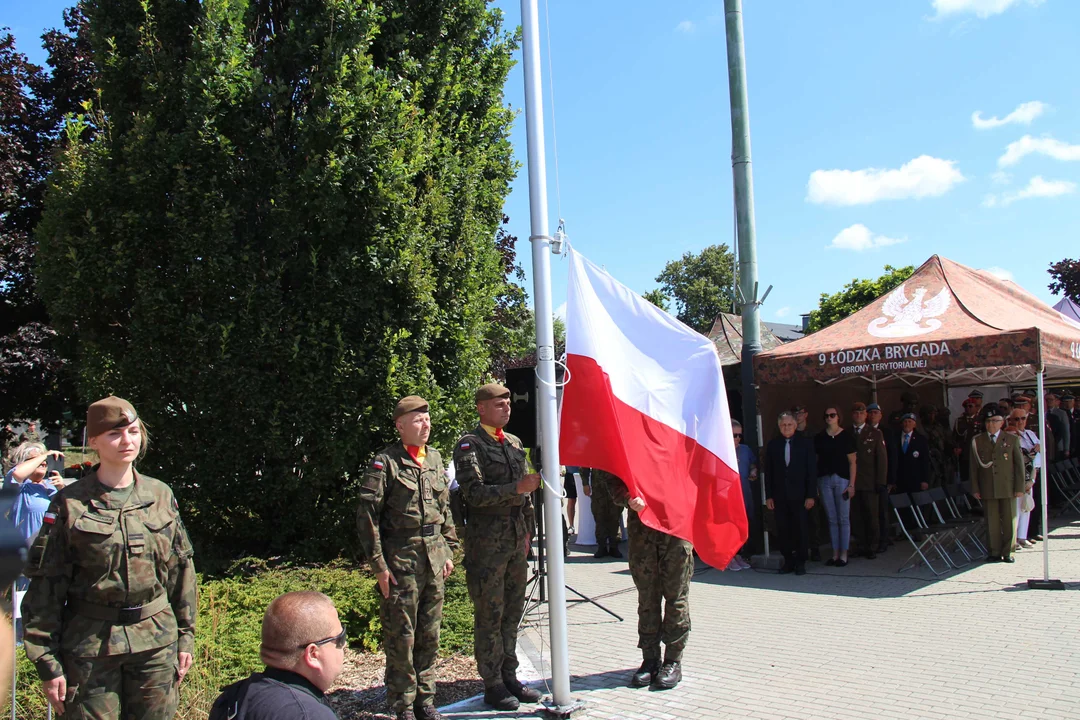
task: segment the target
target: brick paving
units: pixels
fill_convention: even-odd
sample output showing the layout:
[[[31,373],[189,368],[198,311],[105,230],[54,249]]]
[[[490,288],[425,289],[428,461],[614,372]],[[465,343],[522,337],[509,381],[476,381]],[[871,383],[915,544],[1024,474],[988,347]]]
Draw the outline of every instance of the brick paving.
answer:
[[[641,661],[636,646],[636,596],[625,560],[596,561],[582,549],[567,561],[566,583],[626,618],[622,623],[587,603],[571,604],[568,614],[573,697],[586,705],[572,717],[584,720],[666,720],[690,718],[749,718],[757,720],[935,720],[943,718],[1077,720],[1080,710],[1080,522],[1058,525],[1051,536],[1051,576],[1065,580],[1066,591],[1028,591],[1026,579],[1042,576],[1042,549],[1020,551],[1015,564],[976,564],[938,579],[924,569],[895,573],[903,558],[898,545],[874,561],[859,559],[842,569],[811,562],[807,576],[779,575],[770,571],[720,572],[700,565],[691,588],[692,635],[684,660],[684,680],[678,688],[664,692],[627,688],[627,679]],[[539,612],[531,614],[521,637],[521,650],[543,678],[549,673],[545,619]],[[450,718],[537,717],[535,710],[526,705],[517,713],[487,713],[476,699],[444,710]]]

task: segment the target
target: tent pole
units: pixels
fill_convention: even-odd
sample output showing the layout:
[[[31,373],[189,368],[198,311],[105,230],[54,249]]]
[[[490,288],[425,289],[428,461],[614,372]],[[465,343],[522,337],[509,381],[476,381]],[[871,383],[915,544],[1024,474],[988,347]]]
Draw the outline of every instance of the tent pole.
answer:
[[[1040,367],[1037,376],[1037,399],[1039,414],[1039,439],[1041,451],[1040,456],[1040,475],[1039,479],[1042,504],[1043,564],[1044,574],[1042,579],[1029,579],[1028,583],[1029,589],[1048,589],[1065,590],[1064,585],[1060,579],[1049,579],[1049,545],[1050,535],[1048,523],[1048,487],[1047,460],[1048,448],[1046,444],[1046,424],[1044,386],[1044,368]]]
[[[759,448],[757,453],[759,470],[758,475],[758,482],[761,489],[762,506],[761,510],[762,524],[762,530],[764,538],[764,551],[766,566],[770,556],[770,545],[767,524],[765,521],[766,498],[765,498],[763,470],[764,465],[762,458],[765,447],[762,424],[762,420],[759,407],[759,411],[756,415],[757,435]]]

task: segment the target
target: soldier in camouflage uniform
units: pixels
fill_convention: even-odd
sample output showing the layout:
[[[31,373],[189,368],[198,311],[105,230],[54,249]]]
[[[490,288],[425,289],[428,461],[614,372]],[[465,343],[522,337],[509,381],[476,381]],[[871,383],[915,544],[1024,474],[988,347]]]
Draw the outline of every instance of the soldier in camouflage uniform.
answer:
[[[381,450],[365,472],[357,515],[360,546],[375,572],[383,599],[381,606],[384,651],[386,656],[385,684],[391,711],[402,720],[437,720],[442,717],[434,707],[436,684],[434,665],[437,655],[444,597],[444,582],[453,570],[452,553],[458,542],[449,507],[448,483],[440,453],[427,445],[431,426],[428,404],[422,397],[410,396],[398,401],[392,417],[401,440]]]
[[[612,498],[610,483],[613,475],[601,470],[593,470],[588,478],[583,474],[583,489],[586,495],[590,497],[592,513],[594,518],[597,548],[593,558],[613,557],[622,558],[618,546],[622,536],[619,519],[621,511]]]
[[[674,688],[681,680],[681,659],[690,634],[689,588],[693,570],[693,549],[690,542],[648,527],[640,519],[638,514],[646,507],[642,497],[631,497],[627,485],[617,476],[608,474],[612,497],[617,505],[631,509],[627,525],[629,537],[628,551],[630,571],[638,591],[639,647],[642,651],[643,663],[631,679],[631,687],[650,686],[658,691]],[[661,640],[664,646],[664,657],[661,665]]]
[[[474,651],[479,672],[485,683],[485,703],[499,710],[516,710],[521,702],[537,702],[541,696],[536,690],[523,685],[516,677],[517,666],[516,646],[518,626],[524,609],[528,567],[526,557],[536,519],[530,495],[540,484],[540,474],[527,474],[526,454],[520,439],[503,431],[510,417],[510,391],[498,384],[492,383],[480,388],[475,395],[480,424],[459,440],[454,453],[455,470],[468,516],[468,538],[464,558],[468,588],[474,607]]]
[[[90,474],[57,493],[44,517],[42,529],[31,548],[27,572],[31,584],[22,605],[27,656],[36,665],[50,703],[67,719],[139,718],[146,720],[167,720],[175,714],[178,698],[177,685],[191,667],[196,613],[196,580],[192,547],[170,488],[164,483],[136,472],[132,465],[146,447],[144,427],[129,402],[110,396],[88,407],[87,434],[101,461]]]

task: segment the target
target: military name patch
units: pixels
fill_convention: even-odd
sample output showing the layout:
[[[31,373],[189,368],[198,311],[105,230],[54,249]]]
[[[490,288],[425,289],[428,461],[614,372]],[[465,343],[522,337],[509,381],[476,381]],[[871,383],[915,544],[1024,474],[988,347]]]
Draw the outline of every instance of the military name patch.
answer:
[[[43,517],[43,522],[47,524],[54,524],[56,520],[56,513],[46,512]]]
[[[384,469],[384,464],[383,462],[379,460],[375,460],[373,463],[373,467],[380,470]]]
[[[464,442],[459,445],[461,450],[468,450],[471,448],[471,444],[468,442]]]

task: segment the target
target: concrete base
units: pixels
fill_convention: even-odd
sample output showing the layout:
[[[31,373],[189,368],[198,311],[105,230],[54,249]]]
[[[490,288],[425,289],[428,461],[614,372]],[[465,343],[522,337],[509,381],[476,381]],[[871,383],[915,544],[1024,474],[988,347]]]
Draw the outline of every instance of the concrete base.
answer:
[[[772,553],[769,555],[759,554],[751,556],[750,561],[751,566],[755,569],[774,570],[778,571],[783,563],[783,557],[778,553]]]

